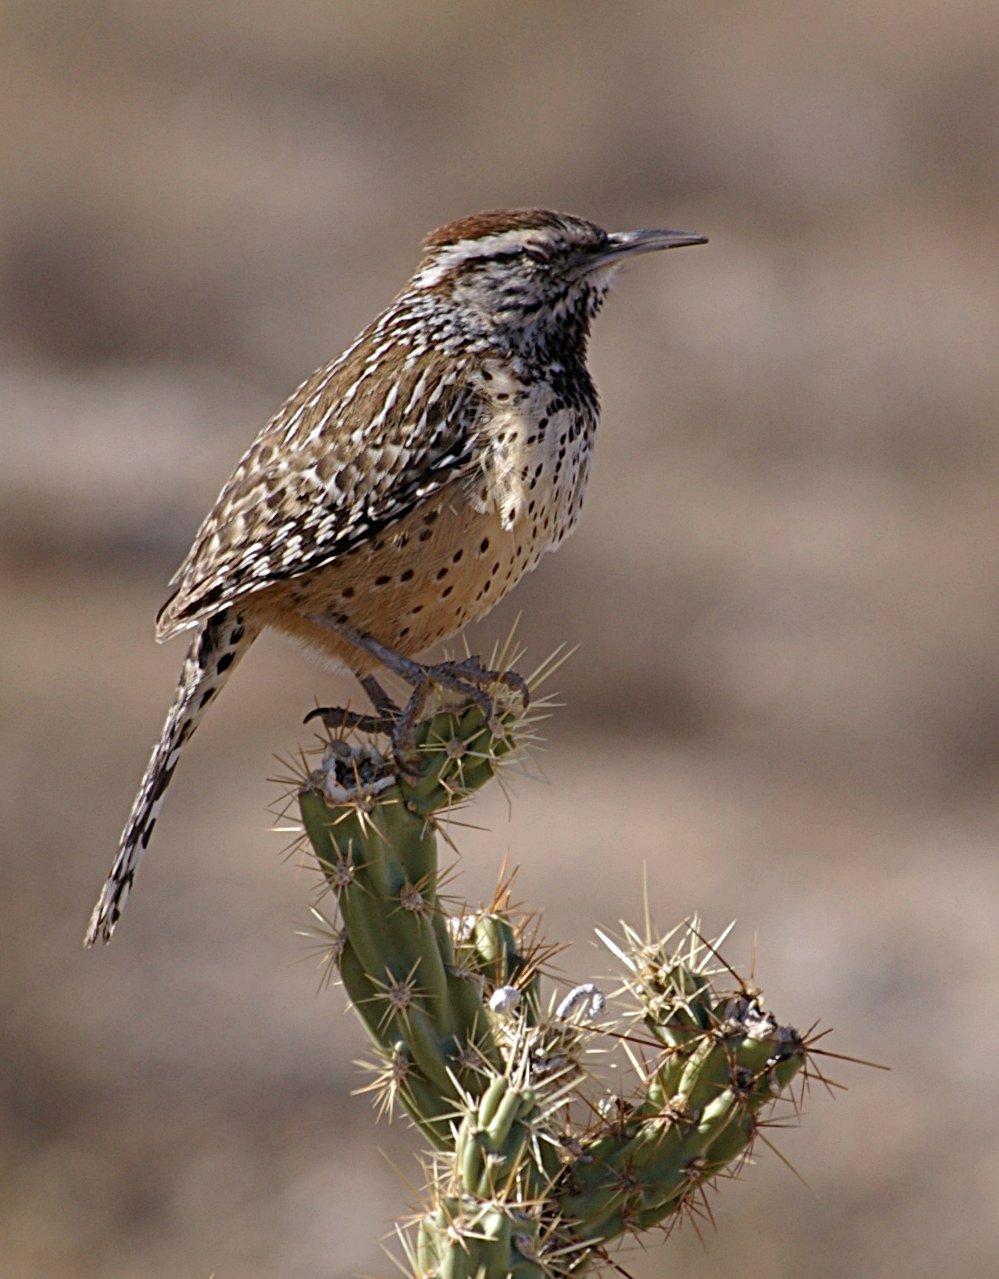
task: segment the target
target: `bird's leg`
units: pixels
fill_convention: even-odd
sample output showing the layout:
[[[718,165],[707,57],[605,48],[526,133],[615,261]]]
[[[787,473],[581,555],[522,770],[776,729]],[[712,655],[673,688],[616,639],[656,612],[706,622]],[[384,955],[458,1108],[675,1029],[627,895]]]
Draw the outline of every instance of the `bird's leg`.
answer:
[[[512,671],[499,672],[485,668],[477,656],[431,664],[424,664],[403,656],[365,633],[356,631],[328,615],[310,618],[329,627],[356,646],[367,652],[416,691],[429,679],[468,696],[479,705],[488,718],[492,712],[491,703],[483,690],[498,682],[504,684],[523,698],[525,705],[529,702],[530,694],[526,683],[520,675]],[[377,709],[395,706],[374,677],[366,676],[360,679]]]
[[[496,672],[484,668],[477,657],[426,665],[404,656],[363,632],[352,629],[337,614],[310,615],[310,620],[326,627],[374,658],[414,690],[404,708],[398,709],[373,676],[360,677],[361,682],[379,713],[379,727],[373,731],[391,732],[394,756],[401,770],[412,776],[415,747],[415,728],[425,708],[433,684],[455,691],[477,704],[491,728],[494,715],[493,701],[485,690],[499,681],[521,696],[526,707],[529,700],[529,690],[521,677],[513,672]],[[334,716],[341,716],[340,710],[332,710]],[[323,718],[328,723],[327,713],[323,712]]]
[[[477,656],[433,664],[424,664],[403,656],[365,633],[356,631],[335,619],[326,616],[312,619],[329,626],[351,643],[367,652],[414,689],[414,697],[431,681],[468,697],[478,705],[487,719],[492,717],[492,703],[485,690],[499,681],[521,696],[526,706],[530,696],[527,684],[520,675],[513,671],[499,672],[485,668]],[[376,680],[370,676],[362,682],[378,708],[392,703]],[[408,703],[403,715],[412,708]],[[421,695],[424,704],[427,690]],[[415,710],[422,710],[422,702]]]
[[[398,717],[400,710],[398,706],[376,678],[369,673],[359,673],[357,677],[359,682],[367,694],[377,712],[384,717],[393,719]]]

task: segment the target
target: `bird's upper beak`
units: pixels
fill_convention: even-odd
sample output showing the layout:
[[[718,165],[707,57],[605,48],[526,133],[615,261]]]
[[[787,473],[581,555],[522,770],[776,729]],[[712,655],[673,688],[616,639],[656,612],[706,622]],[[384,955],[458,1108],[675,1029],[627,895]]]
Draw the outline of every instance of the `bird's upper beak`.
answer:
[[[627,257],[654,251],[707,243],[707,237],[691,232],[661,229],[645,229],[627,232],[610,233],[605,247],[587,260],[587,271],[601,268]]]

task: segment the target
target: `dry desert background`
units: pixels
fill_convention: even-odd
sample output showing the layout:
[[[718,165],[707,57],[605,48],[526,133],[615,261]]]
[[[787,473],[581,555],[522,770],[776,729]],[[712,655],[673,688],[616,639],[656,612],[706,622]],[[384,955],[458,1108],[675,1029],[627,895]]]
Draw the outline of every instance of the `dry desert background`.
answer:
[[[999,1272],[999,871],[996,513],[999,279],[999,27],[994,0],[576,3],[8,0],[0,6],[0,651],[0,797],[5,845],[0,872],[0,1268],[5,1276],[284,1279],[394,1273],[378,1242],[407,1201],[415,1137],[401,1124],[376,1128],[353,1063],[365,1046],[336,989],[322,993],[302,938],[314,879],[280,857],[286,839],[269,831],[277,762],[310,740],[301,715],[352,690],[278,639],[264,639],[238,672],[181,766],[127,916],[110,949],[84,954],[81,934],[179,669],[183,645],[155,646],[151,621],[195,528],[243,449],[282,397],[351,339],[409,276],[425,231],[478,208],[536,204],[571,210],[615,229],[664,224],[707,233],[711,245],[632,264],[595,327],[591,364],[605,404],[596,469],[580,532],[469,637],[486,648],[516,617],[533,660],[563,641],[580,647],[556,681],[566,704],[548,726],[542,781],[483,798],[463,845],[462,892],[473,901],[489,893],[504,853],[522,865],[518,891],[573,948],[561,961],[568,979],[606,971],[591,926],[641,914],[643,873],[664,926],[700,910],[709,930],[739,920],[728,956],[746,965],[758,937],[757,975],[783,1020],[834,1026],[830,1047],[891,1065],[892,1073],[830,1066],[848,1092],[812,1091],[800,1127],[778,1135],[807,1189],[770,1153],[713,1201],[717,1227],[619,1258],[633,1275],[969,1278]]]

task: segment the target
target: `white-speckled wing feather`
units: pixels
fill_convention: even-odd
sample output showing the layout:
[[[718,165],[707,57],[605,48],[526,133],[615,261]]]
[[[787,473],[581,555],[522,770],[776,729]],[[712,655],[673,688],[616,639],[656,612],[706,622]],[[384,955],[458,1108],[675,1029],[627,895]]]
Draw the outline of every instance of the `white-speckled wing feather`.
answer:
[[[337,360],[304,382],[260,433],[227,482],[174,579],[176,590],[157,617],[157,637],[164,639],[269,584],[319,569],[367,542],[450,481],[474,468],[486,407],[453,355],[406,348],[405,335],[389,331],[382,316]]]

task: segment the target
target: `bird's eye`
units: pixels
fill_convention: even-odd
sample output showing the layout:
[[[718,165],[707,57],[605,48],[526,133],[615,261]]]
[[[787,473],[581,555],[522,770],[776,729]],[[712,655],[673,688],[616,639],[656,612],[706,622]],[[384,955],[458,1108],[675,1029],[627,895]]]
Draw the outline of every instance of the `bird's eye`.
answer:
[[[539,265],[543,265],[547,263],[547,256],[540,248],[528,247],[523,250],[525,256],[531,261]]]

